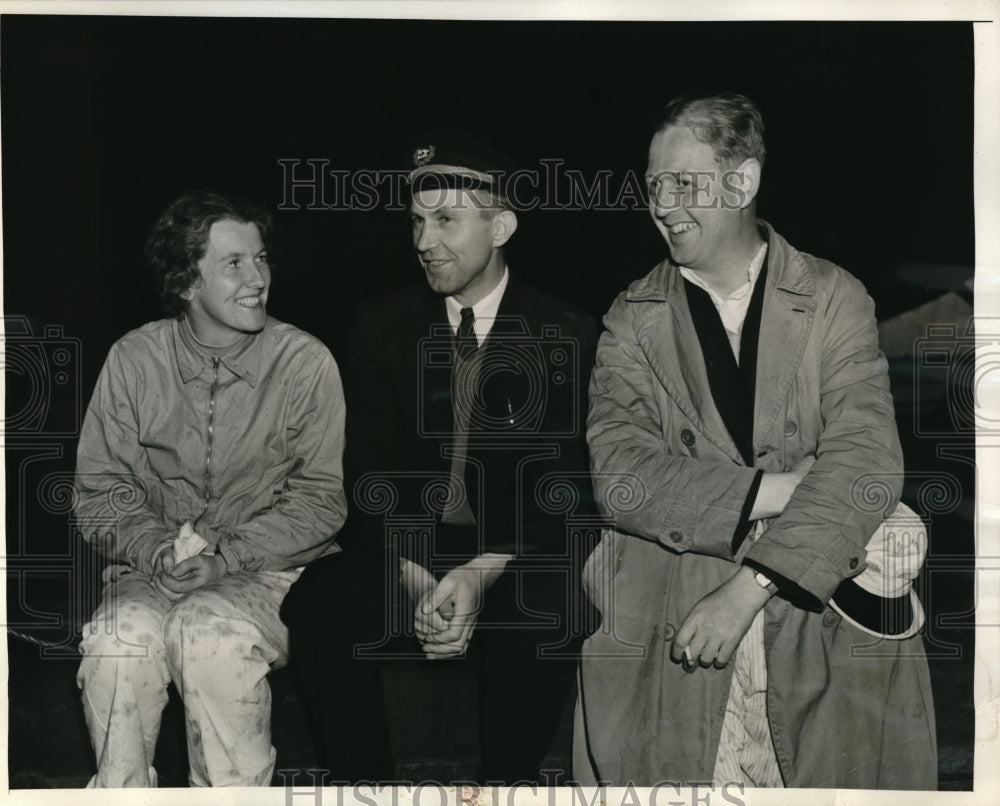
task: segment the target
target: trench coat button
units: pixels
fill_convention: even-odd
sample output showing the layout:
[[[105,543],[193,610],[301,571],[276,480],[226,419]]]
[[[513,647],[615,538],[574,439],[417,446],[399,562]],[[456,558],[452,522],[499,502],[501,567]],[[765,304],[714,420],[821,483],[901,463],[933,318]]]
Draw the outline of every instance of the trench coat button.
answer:
[[[852,557],[849,562],[849,566],[851,570],[855,570],[859,564],[859,557]]]
[[[822,621],[823,626],[827,628],[835,627],[840,621],[840,617],[836,612],[829,611],[824,614]]]
[[[669,533],[669,540],[675,544],[679,544],[683,542],[683,535],[681,531],[674,530]]]
[[[793,436],[797,431],[797,424],[793,421],[789,420],[784,423],[784,434],[789,437]]]
[[[694,433],[689,429],[686,428],[681,431],[681,439],[684,445],[688,447],[692,447],[695,443],[696,439]]]
[[[663,637],[665,641],[672,641],[676,634],[676,628],[671,623],[667,623],[664,627],[663,633]]]

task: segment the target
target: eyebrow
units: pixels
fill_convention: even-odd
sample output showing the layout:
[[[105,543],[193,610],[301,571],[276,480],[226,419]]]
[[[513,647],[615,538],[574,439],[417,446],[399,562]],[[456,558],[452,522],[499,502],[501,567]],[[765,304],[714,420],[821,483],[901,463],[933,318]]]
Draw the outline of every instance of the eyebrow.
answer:
[[[240,258],[244,257],[246,253],[241,251],[233,251],[224,255],[220,256],[219,262],[227,262],[235,258]],[[265,249],[260,251],[266,251]]]

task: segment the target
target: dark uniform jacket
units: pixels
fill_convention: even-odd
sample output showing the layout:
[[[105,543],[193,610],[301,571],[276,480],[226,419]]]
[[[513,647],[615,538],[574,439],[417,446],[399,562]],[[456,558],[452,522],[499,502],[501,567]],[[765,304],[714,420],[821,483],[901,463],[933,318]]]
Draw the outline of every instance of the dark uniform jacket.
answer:
[[[492,330],[474,358],[478,374],[471,384],[465,483],[475,525],[459,526],[442,522],[452,455],[457,443],[454,409],[456,351],[443,297],[421,284],[388,293],[359,309],[353,332],[346,376],[348,411],[345,469],[351,503],[345,546],[378,552],[390,546],[439,574],[485,551],[516,554],[515,563],[561,564],[591,547],[585,532],[595,523],[585,440],[586,392],[596,341],[593,318],[575,306],[541,293],[510,275]]]

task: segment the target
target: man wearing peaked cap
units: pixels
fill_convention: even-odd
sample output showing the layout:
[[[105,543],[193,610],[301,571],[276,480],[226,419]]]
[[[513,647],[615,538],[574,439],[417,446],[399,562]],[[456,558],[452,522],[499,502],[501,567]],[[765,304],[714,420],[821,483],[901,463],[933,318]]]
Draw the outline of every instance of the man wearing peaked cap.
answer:
[[[503,197],[503,179],[512,172],[513,163],[510,157],[495,151],[485,139],[472,135],[462,129],[446,128],[425,133],[412,144],[412,168],[409,177],[412,192],[443,186],[463,187],[467,189],[486,188]]]
[[[441,727],[454,734],[478,718],[482,782],[535,781],[572,688],[578,648],[587,626],[578,572],[592,540],[573,525],[594,520],[583,429],[586,389],[596,337],[593,320],[577,307],[532,289],[508,269],[504,254],[519,222],[503,197],[502,177],[509,164],[483,140],[453,129],[428,134],[412,145],[411,200],[412,240],[424,278],[419,284],[385,294],[361,307],[352,332],[347,373],[348,416],[345,470],[352,505],[342,555],[310,565],[285,602],[282,613],[292,635],[292,664],[312,713],[325,767],[335,781],[392,780],[396,775],[383,702],[380,662],[399,656],[479,663],[479,714],[440,714]]]

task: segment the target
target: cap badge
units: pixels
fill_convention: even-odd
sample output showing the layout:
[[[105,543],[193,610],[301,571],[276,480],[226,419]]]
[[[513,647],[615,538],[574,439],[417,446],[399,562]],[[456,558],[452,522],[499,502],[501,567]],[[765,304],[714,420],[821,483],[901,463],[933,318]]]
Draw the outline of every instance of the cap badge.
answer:
[[[435,157],[435,149],[433,145],[428,146],[415,149],[413,157],[416,167],[422,167],[429,163]]]

